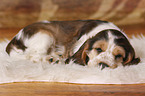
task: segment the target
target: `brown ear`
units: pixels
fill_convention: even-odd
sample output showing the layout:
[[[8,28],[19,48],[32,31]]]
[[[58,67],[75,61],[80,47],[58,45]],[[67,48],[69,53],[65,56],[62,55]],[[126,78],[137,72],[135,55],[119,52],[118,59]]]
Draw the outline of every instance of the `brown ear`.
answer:
[[[138,64],[140,62],[140,58],[135,58],[134,59],[135,55],[134,53],[129,53],[127,59],[125,60],[123,64],[126,65],[131,65]]]
[[[133,56],[134,54],[129,53],[127,58],[124,62],[125,65],[131,62],[133,58]]]
[[[89,48],[89,44],[86,44],[82,52],[82,54],[81,59],[82,59],[84,64],[86,64],[89,58],[87,55],[87,51]]]
[[[138,64],[140,62],[140,58],[134,58],[131,63],[134,64]]]

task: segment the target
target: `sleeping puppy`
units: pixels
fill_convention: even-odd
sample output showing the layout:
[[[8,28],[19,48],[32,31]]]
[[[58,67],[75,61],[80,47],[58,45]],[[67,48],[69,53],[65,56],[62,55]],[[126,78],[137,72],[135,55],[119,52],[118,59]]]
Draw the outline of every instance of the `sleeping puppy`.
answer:
[[[115,68],[120,65],[124,65],[123,66],[127,65],[138,64],[140,61],[140,59],[135,57],[135,52],[133,48],[128,39],[127,35],[121,31],[118,27],[111,23],[106,21],[94,20],[77,20],[75,21],[44,21],[32,24],[27,26],[23,29],[21,29],[17,35],[13,38],[7,46],[6,51],[9,55],[14,57],[16,53],[17,54],[22,54],[28,59],[29,59],[34,62],[55,62],[63,59],[67,60],[64,62],[68,63],[70,60],[74,60],[75,63],[83,65],[94,66],[100,66],[102,70],[106,67]]]

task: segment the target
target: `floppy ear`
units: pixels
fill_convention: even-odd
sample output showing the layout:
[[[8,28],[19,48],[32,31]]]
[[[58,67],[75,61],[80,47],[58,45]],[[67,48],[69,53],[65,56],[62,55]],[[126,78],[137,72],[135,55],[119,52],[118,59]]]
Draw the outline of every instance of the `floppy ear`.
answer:
[[[130,62],[133,64],[138,64],[140,62],[140,58],[132,58],[134,59]]]
[[[122,63],[125,65],[131,65],[138,64],[140,62],[140,58],[135,58],[135,54],[134,51],[129,53],[127,59]]]
[[[129,53],[126,60],[123,62],[124,64],[125,65],[131,62],[133,58],[134,53],[133,55],[133,53]]]
[[[89,59],[88,55],[87,57],[87,52],[89,48],[89,44],[87,43],[84,48],[82,52],[81,59],[82,59],[84,64],[88,64],[87,63]]]

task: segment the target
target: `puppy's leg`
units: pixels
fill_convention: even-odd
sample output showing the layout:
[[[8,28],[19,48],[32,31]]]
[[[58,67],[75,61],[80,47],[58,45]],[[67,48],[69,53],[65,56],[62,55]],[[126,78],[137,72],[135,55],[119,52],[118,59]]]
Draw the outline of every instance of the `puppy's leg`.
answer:
[[[6,49],[6,51],[10,56],[14,57],[18,56],[16,57],[20,57],[22,56],[28,59],[29,59],[34,62],[47,61],[46,56],[48,57],[48,55],[47,54],[49,49],[53,47],[53,45],[55,42],[53,36],[48,32],[41,31],[37,32],[30,37],[26,35],[24,31],[23,30],[23,29],[11,40]]]
[[[42,32],[39,32],[35,34],[35,35],[28,39],[28,38],[24,40],[25,46],[26,44],[27,48],[25,51],[26,57],[27,58],[34,62],[38,62],[42,61],[43,62],[47,62],[47,57],[48,59],[49,54],[47,54],[48,51],[51,47],[52,49],[55,42],[53,36],[51,34],[47,34]]]

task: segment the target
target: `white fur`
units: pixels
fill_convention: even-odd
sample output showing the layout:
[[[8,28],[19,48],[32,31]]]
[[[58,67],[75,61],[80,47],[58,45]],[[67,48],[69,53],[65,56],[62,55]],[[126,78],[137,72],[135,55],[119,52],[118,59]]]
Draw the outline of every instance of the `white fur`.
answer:
[[[42,60],[44,60],[44,58],[47,54],[47,49],[48,51],[49,47],[50,49],[54,42],[55,42],[53,37],[49,35],[39,32],[35,34],[35,35],[28,39],[29,38],[25,38],[24,41],[24,43],[27,48],[25,51],[25,53],[28,59],[32,60],[33,61],[38,62]]]
[[[95,35],[104,30],[110,29],[114,29],[119,31],[124,34],[124,37],[125,35],[127,39],[128,38],[117,26],[110,22],[109,23],[105,23],[101,24],[100,25],[96,27],[91,31],[87,34],[85,34],[79,39],[75,45],[75,47],[73,49],[73,53],[74,55],[85,42],[87,40],[90,38],[94,37]]]
[[[5,52],[5,48],[8,43],[8,41],[6,42],[1,42],[0,45],[0,83],[17,82],[29,82],[33,81],[52,82],[64,82],[73,83],[92,84],[130,84],[145,83],[145,49],[145,37],[141,36],[140,37],[131,39],[131,42],[134,47],[137,54],[137,56],[141,57],[141,61],[138,65],[126,66],[127,67],[120,66],[115,69],[106,68],[102,70],[97,67],[90,67],[78,65],[72,62],[66,65],[63,63],[59,64],[39,63],[33,63],[30,61],[24,58],[9,57],[9,55]]]

